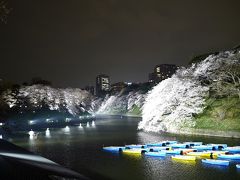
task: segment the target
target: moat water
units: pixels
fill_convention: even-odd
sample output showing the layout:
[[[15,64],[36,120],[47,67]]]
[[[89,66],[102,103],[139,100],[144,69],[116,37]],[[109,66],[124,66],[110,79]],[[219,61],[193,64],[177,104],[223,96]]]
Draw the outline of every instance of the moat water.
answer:
[[[8,140],[13,143],[54,161],[64,166],[90,177],[97,179],[104,178],[124,180],[131,179],[142,180],[175,179],[189,179],[193,180],[202,179],[206,180],[209,179],[240,179],[240,174],[235,167],[235,164],[240,162],[231,162],[229,167],[209,166],[203,165],[199,159],[196,163],[185,163],[173,161],[169,155],[164,158],[154,158],[142,156],[135,156],[106,152],[102,150],[102,146],[110,146],[114,145],[119,146],[127,144],[143,144],[153,142],[158,142],[164,140],[176,140],[181,142],[186,141],[201,141],[204,143],[227,143],[229,146],[240,145],[240,139],[193,136],[177,136],[162,134],[154,134],[137,131],[138,118],[117,118],[95,119],[95,125],[90,122],[88,128],[84,122],[81,127],[77,126],[70,126],[62,128],[49,128],[49,131],[42,130],[34,131],[38,133],[37,137],[29,139],[28,131],[20,131],[8,136]]]

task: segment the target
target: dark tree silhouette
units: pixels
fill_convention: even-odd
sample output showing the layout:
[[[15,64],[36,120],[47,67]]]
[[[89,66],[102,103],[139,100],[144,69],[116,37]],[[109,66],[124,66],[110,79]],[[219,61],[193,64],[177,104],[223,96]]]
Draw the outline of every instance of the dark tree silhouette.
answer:
[[[0,0],[0,22],[5,23],[7,23],[7,18],[9,15],[11,11],[11,9],[7,7],[7,1]]]

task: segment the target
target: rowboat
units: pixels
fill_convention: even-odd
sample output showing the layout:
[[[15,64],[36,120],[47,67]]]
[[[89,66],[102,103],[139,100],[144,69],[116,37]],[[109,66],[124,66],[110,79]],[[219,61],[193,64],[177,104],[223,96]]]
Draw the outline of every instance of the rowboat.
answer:
[[[170,144],[169,146],[173,148],[189,148],[190,146],[186,144]]]
[[[177,149],[173,150],[161,150],[161,151],[166,153],[167,154],[176,154],[180,155],[181,154],[181,150],[180,149]]]
[[[179,155],[174,155],[176,156],[172,156],[173,161],[174,160],[178,160],[191,161],[195,161],[196,159],[196,157],[195,156],[191,156]]]
[[[137,144],[134,144],[130,145],[125,145],[126,148],[132,148],[130,149],[135,148],[146,148],[148,146],[146,145]]]
[[[191,156],[204,157],[210,157],[211,154],[208,152],[203,152],[205,151],[201,152],[189,152],[185,155]]]
[[[198,146],[193,147],[199,151],[212,150],[213,150],[213,146],[209,145],[201,145],[199,146]]]
[[[165,157],[166,156],[166,152],[162,152],[160,151],[158,152],[146,152],[145,155],[147,156],[160,157]]]
[[[222,154],[218,155],[218,158],[223,159],[227,159],[236,160],[240,160],[240,154]]]
[[[224,148],[224,150],[229,151],[231,153],[240,153],[240,147],[238,146],[233,146],[235,147],[230,147]]]
[[[189,152],[185,155],[191,156],[195,156],[203,158],[217,158],[219,154],[224,154],[227,152],[225,151],[203,151],[201,152]]]
[[[103,150],[113,152],[120,152],[126,149],[126,147],[120,146],[111,146],[107,147],[103,147]]]
[[[171,147],[165,147],[167,146],[163,147],[152,147],[148,148],[149,150],[149,151],[153,152],[157,152],[163,150],[171,150]]]
[[[217,150],[227,148],[227,144],[207,144],[207,146],[213,146],[213,149],[211,150]]]
[[[202,163],[211,164],[212,165],[216,165],[229,166],[229,161],[223,160],[208,159],[202,159]]]
[[[151,143],[145,145],[148,147],[162,147],[168,145],[164,142],[160,142],[158,143]]]
[[[200,146],[204,144],[201,142],[185,142],[182,144],[186,144],[190,146]]]
[[[177,141],[172,141],[174,140],[170,141],[168,140],[163,142],[167,145],[173,144],[177,144]]]
[[[148,149],[134,148],[136,149],[126,149],[122,151],[123,153],[128,154],[142,154],[149,151]]]
[[[225,154],[229,152],[227,151],[207,151],[205,152],[212,153],[212,155],[217,156],[221,154]]]
[[[168,154],[176,154],[180,155],[181,153],[181,155],[186,154],[186,153],[195,151],[195,149],[176,149],[172,150],[160,150],[167,153]]]
[[[170,141],[166,140],[168,141],[164,141],[156,143],[150,143],[146,144],[148,148],[149,147],[161,147],[173,144],[176,144],[178,142],[176,141]]]

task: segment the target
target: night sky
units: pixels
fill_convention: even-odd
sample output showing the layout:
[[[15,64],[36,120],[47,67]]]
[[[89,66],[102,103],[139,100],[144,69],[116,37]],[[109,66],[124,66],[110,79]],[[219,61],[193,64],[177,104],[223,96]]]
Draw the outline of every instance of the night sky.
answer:
[[[173,63],[179,65],[186,65],[192,56],[208,52],[228,49],[240,43],[240,0],[234,0],[151,0],[9,0],[9,6],[13,9],[6,25],[0,24],[0,78],[21,83],[29,80],[33,77],[40,77],[52,81],[55,86],[66,87],[83,87],[87,85],[94,85],[96,75],[102,73],[108,74],[113,82],[125,81],[138,82],[147,81],[148,75],[156,64],[167,63]]]

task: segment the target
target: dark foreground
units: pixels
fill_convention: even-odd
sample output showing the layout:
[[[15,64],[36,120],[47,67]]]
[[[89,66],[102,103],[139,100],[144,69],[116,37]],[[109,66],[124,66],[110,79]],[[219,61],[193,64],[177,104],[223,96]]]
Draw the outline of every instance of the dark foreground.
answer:
[[[19,179],[23,180],[30,179],[28,180],[34,179],[38,180],[47,179],[65,179],[63,178],[72,179],[86,180],[87,178],[83,176],[78,173],[71,170],[63,167],[45,158],[36,155],[22,148],[12,144],[4,140],[0,140],[0,167],[1,171],[0,175],[0,179],[7,180],[15,180]]]

